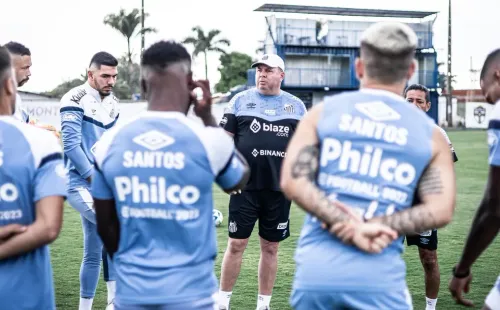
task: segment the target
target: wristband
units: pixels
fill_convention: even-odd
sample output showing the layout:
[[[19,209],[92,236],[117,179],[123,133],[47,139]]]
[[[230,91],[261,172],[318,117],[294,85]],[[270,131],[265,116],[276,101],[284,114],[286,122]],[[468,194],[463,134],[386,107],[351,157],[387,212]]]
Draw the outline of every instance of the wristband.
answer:
[[[470,274],[470,268],[467,272],[460,274],[456,272],[456,265],[454,268],[453,266],[452,273],[455,278],[462,279],[468,277]]]

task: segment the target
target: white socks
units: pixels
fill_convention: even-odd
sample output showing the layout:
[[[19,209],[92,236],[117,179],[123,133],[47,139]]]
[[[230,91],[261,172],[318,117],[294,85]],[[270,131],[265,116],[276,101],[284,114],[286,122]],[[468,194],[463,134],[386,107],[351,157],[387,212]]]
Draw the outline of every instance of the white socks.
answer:
[[[81,310],[92,310],[93,298],[80,298],[79,307],[78,309]]]
[[[112,302],[114,300],[116,292],[116,281],[108,281],[107,283],[106,281],[107,291],[107,302],[108,304]]]
[[[114,300],[116,292],[116,281],[108,281],[107,283],[106,281],[107,289],[107,302],[108,304],[112,302]],[[93,298],[80,298],[79,306],[78,310],[92,310],[93,300]]]
[[[219,306],[224,306],[227,310],[229,309],[230,299],[232,295],[232,292],[219,291]]]
[[[435,310],[436,308],[437,298],[435,299],[431,299],[426,297],[426,310]]]
[[[260,310],[260,308],[265,306],[269,308],[271,297],[271,295],[260,295],[259,293],[257,301],[257,310]]]

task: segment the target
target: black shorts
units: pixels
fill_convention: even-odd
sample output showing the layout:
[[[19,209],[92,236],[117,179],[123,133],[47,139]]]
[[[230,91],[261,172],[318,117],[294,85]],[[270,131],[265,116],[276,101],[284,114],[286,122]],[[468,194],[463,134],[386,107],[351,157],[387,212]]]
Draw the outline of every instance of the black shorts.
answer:
[[[258,191],[242,191],[241,194],[230,195],[229,210],[228,229],[230,238],[239,239],[244,239],[249,238],[257,220],[259,221],[259,235],[264,239],[271,242],[277,242],[282,241],[289,237],[290,233],[290,224],[289,217],[291,201],[287,199],[282,192],[267,190],[262,190]]]
[[[419,235],[406,236],[407,244],[409,246],[413,245],[417,245],[420,249],[421,248],[429,250],[437,250],[438,239],[437,234],[437,230],[433,229],[430,234],[427,232],[422,233]],[[404,243],[404,238],[403,241]]]

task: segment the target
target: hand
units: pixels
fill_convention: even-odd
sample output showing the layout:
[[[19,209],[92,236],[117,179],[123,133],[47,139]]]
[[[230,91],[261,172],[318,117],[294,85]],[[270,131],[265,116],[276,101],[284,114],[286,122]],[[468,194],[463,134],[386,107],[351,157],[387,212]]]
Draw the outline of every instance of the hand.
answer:
[[[5,241],[12,236],[24,232],[27,228],[28,227],[17,224],[9,224],[11,225],[1,226],[0,229],[0,243],[4,242]]]
[[[194,92],[191,92],[191,97],[194,104],[194,109],[195,115],[203,119],[207,118],[212,117],[211,111],[212,99],[212,95],[210,91],[210,86],[208,80],[199,80],[194,82],[193,80],[192,89],[200,88],[202,91],[202,99],[198,100]]]
[[[347,244],[352,244],[365,252],[374,253],[379,253],[389,245],[393,241],[398,237],[397,232],[382,224],[376,223],[363,223],[352,221],[339,223],[332,226],[329,231]]]
[[[463,305],[469,307],[475,307],[472,301],[464,298],[462,295],[464,293],[468,293],[470,289],[470,284],[472,280],[472,272],[467,277],[463,278],[452,277],[449,283],[449,289],[451,293],[453,298],[457,304]]]

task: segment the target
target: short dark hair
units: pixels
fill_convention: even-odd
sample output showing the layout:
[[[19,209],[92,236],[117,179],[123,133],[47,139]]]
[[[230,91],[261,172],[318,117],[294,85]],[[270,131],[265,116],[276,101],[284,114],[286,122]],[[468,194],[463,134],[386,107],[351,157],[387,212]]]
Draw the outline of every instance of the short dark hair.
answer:
[[[181,44],[171,40],[167,41],[162,40],[152,45],[144,51],[141,60],[141,66],[154,67],[158,69],[164,69],[170,64],[176,62],[183,61],[187,61],[191,62],[191,57],[185,47]]]
[[[92,58],[90,62],[90,66],[95,65],[99,70],[102,65],[114,67],[118,66],[118,61],[114,56],[109,53],[102,51],[97,53],[92,57]]]
[[[12,41],[11,41],[6,44],[5,45],[5,46],[10,53],[16,55],[23,56],[28,55],[26,56],[31,56],[31,52],[30,51],[27,47],[20,43]]]
[[[483,80],[490,68],[495,62],[500,61],[500,49],[497,49],[493,51],[487,56],[481,71],[480,76],[480,80]]]
[[[0,45],[0,80],[1,82],[5,78],[5,74],[12,68],[12,62],[11,58],[10,53],[6,47],[1,47]]]
[[[423,85],[419,84],[412,84],[405,89],[404,94],[404,96],[405,98],[409,90],[417,90],[421,91],[425,93],[426,102],[430,102],[430,93],[428,88]]]

